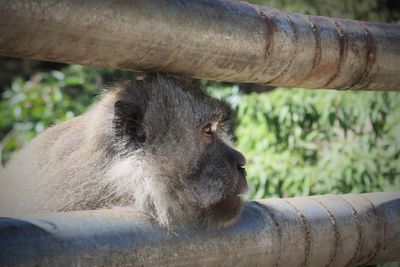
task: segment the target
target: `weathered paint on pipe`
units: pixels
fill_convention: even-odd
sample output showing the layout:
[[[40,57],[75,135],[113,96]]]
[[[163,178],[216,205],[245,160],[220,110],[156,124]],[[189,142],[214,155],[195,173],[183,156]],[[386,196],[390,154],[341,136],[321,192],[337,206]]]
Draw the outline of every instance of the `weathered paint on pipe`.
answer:
[[[128,210],[108,210],[59,213],[0,219],[0,266],[109,266],[122,265],[145,266],[319,266],[352,266],[400,260],[400,192],[387,192],[355,195],[304,197],[288,199],[271,199],[248,203],[244,206],[241,217],[237,223],[229,228],[218,230],[194,229],[179,229],[174,232],[169,232],[149,222]]]
[[[388,90],[400,91],[400,25],[366,22],[296,14],[236,1],[220,0],[131,0],[110,1],[106,0],[0,0],[0,55],[145,71],[163,71],[194,76],[206,79],[258,83],[289,87]]]

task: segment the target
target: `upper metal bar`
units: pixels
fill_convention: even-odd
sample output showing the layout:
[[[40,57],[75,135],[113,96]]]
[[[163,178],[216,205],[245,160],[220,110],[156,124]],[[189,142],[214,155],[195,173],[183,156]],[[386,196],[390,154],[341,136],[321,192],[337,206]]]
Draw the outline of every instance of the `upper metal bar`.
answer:
[[[288,87],[387,90],[400,91],[400,25],[366,22],[296,14],[236,1],[220,0],[121,0],[117,1],[103,0],[0,0],[0,55],[144,71],[162,71],[193,76],[207,79],[267,84]]]

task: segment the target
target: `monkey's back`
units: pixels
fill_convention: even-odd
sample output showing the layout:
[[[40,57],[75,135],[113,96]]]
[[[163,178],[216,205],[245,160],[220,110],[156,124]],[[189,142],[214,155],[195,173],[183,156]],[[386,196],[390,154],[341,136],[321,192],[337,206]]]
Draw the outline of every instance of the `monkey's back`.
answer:
[[[82,197],[72,197],[73,194],[83,194],[84,189],[89,186],[94,178],[90,171],[91,163],[99,164],[98,157],[88,149],[88,138],[85,125],[88,119],[86,114],[56,125],[46,130],[15,155],[5,169],[1,170],[0,177],[0,215],[13,215],[74,209],[80,203],[71,203],[70,199],[79,199],[82,203]]]

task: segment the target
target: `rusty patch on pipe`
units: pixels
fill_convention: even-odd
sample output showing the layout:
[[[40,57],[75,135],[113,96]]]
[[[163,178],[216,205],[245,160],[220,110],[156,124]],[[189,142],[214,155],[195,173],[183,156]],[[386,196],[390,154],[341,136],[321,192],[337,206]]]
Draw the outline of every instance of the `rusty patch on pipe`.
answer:
[[[302,266],[309,266],[309,259],[311,248],[311,229],[310,224],[304,215],[294,204],[289,201],[285,199],[281,199],[295,209],[296,213],[302,224],[304,232],[305,244],[305,256]]]
[[[256,201],[250,201],[255,204],[264,210],[272,220],[276,229],[279,241],[279,251],[276,257],[276,258],[275,262],[273,266],[277,267],[280,266],[282,255],[281,257],[282,249],[282,231],[281,227],[278,222],[275,215],[273,213],[266,205],[263,205]]]
[[[364,33],[365,41],[367,50],[365,61],[365,66],[363,71],[361,74],[350,87],[353,88],[360,87],[364,84],[363,83],[368,76],[372,67],[375,62],[376,58],[376,46],[374,37],[372,35],[364,24],[365,23],[357,21],[357,23],[363,31]]]
[[[317,22],[313,22],[310,16],[304,16],[307,23],[310,27],[313,33],[315,41],[315,52],[314,54],[312,66],[310,72],[302,79],[296,84],[300,86],[306,81],[310,79],[317,71],[317,69],[320,64],[322,52],[320,30]]]
[[[337,66],[336,70],[334,74],[328,81],[324,86],[325,87],[329,87],[338,77],[341,71],[344,62],[347,58],[348,50],[348,38],[346,32],[339,26],[338,22],[335,21],[329,18],[327,18],[328,21],[332,23],[336,31],[338,37],[337,39],[339,42],[339,57]]]
[[[321,43],[320,29],[318,28],[318,24],[313,22],[311,19],[311,17],[307,17],[307,21],[311,28],[313,32],[315,39],[315,45],[316,45],[314,58],[313,61],[313,66],[312,70],[314,70],[320,63],[322,50]]]
[[[343,200],[346,204],[351,210],[355,219],[356,223],[358,239],[357,243],[357,247],[355,252],[353,256],[349,262],[346,266],[355,266],[355,261],[356,261],[361,249],[362,234],[361,221],[359,217],[358,213],[355,208],[351,205],[351,203],[341,196],[339,194],[337,197]]]
[[[371,205],[374,216],[377,218],[379,225],[379,232],[384,234],[380,235],[381,239],[378,238],[377,243],[374,250],[368,255],[366,260],[364,261],[367,262],[373,262],[374,259],[380,250],[384,242],[385,234],[384,220],[379,215],[375,206],[368,198],[362,195],[359,196],[364,199]]]
[[[262,10],[260,6],[254,5],[252,5],[254,8],[256,12],[262,20],[263,29],[264,33],[265,46],[264,51],[264,57],[267,62],[272,52],[272,47],[274,35],[274,29],[276,29],[276,25],[271,13],[270,16],[273,18],[269,18],[267,14]]]
[[[326,211],[331,222],[335,238],[335,240],[333,246],[333,251],[328,264],[325,266],[327,267],[331,266],[337,255],[337,252],[339,245],[341,239],[339,231],[338,231],[336,219],[330,211],[325,204],[323,204],[320,200],[316,198],[311,198],[315,201]]]
[[[276,77],[269,81],[270,83],[274,83],[287,73],[294,61],[295,57],[294,55],[297,53],[298,43],[298,28],[291,18],[289,14],[285,13],[284,12],[284,16],[288,23],[292,29],[293,33],[292,44],[293,42],[293,56],[289,58],[289,60],[282,70]]]

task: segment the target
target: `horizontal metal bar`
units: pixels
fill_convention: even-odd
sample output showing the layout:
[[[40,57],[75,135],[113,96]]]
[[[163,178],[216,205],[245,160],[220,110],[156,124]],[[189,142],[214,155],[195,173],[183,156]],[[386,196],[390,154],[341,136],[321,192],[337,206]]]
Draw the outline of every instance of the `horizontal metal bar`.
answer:
[[[400,192],[352,195],[304,197],[288,199],[269,199],[245,204],[239,221],[233,226],[218,230],[187,228],[169,232],[156,225],[146,221],[128,209],[71,212],[0,219],[0,266],[108,266],[123,265],[146,266],[324,266],[353,266],[400,260]]]
[[[100,0],[0,0],[0,55],[144,71],[163,71],[208,79],[266,84],[289,87],[388,90],[400,91],[400,25],[365,22],[295,14],[236,1],[218,0],[170,0],[122,0],[118,1]]]

